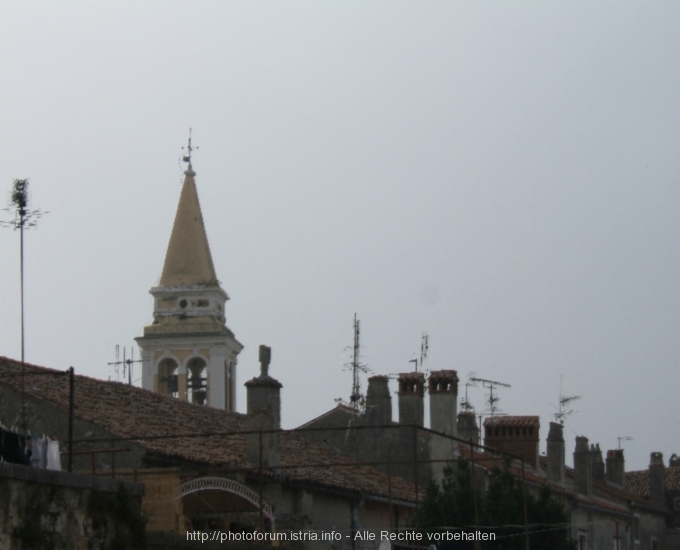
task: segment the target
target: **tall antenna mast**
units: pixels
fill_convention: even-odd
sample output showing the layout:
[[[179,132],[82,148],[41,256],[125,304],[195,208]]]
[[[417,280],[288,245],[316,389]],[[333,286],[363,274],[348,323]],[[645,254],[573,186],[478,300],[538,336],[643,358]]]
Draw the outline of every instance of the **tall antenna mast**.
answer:
[[[21,331],[21,375],[22,427],[25,432],[26,430],[24,367],[25,359],[24,300],[24,229],[37,226],[37,221],[46,213],[39,209],[33,210],[29,210],[28,206],[29,200],[29,183],[28,179],[15,179],[12,186],[10,205],[15,209],[15,215],[14,220],[0,221],[0,226],[5,226],[12,227],[19,230],[20,234],[20,291]]]
[[[489,397],[487,401],[489,405],[489,414],[492,419],[493,424],[493,418],[501,413],[496,404],[501,399],[497,396],[494,396],[494,389],[498,387],[506,387],[510,389],[511,385],[497,381],[479,378],[471,376],[470,381],[475,382],[481,382],[483,386],[489,390]]]
[[[581,396],[578,395],[568,396],[563,395],[562,390],[562,375],[560,375],[560,389],[558,406],[557,408],[557,412],[553,414],[557,422],[564,426],[565,418],[572,414],[578,411],[572,410],[565,407],[572,402],[581,399]]]
[[[360,362],[360,322],[355,312],[353,324],[354,340],[352,348],[352,359],[350,363],[346,363],[344,367],[351,367],[353,375],[352,389],[350,397],[350,405],[356,411],[360,408],[362,397],[361,393],[359,373],[362,372],[368,372],[367,364]]]

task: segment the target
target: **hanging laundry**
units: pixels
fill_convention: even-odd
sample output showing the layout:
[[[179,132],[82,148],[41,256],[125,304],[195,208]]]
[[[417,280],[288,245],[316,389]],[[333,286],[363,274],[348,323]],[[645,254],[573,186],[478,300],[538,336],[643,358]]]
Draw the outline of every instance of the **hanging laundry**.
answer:
[[[47,453],[46,468],[50,470],[56,470],[60,471],[61,469],[60,457],[59,442],[55,440],[51,440],[47,439]]]

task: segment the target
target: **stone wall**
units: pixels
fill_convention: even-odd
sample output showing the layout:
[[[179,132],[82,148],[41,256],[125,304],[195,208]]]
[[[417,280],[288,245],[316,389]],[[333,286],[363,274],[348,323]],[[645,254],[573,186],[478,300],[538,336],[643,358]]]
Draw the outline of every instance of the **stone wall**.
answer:
[[[141,510],[141,501],[145,488],[139,484],[54,471],[41,470],[27,466],[0,463],[0,547],[4,550],[46,550],[58,548],[67,548],[75,550],[87,550],[94,548],[105,550],[123,548],[134,550],[145,548],[145,520]]]

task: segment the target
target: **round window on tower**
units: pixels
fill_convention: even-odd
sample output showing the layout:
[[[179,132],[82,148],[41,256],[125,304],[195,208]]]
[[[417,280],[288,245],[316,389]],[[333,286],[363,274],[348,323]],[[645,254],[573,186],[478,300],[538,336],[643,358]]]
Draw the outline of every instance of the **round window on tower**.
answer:
[[[182,308],[186,308],[187,306],[187,301],[183,299],[179,302],[179,306]]]

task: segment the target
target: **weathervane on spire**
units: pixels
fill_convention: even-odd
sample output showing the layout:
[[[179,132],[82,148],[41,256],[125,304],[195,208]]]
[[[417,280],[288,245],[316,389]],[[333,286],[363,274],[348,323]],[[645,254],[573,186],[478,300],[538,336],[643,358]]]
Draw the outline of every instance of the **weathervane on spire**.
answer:
[[[189,135],[188,144],[186,148],[186,155],[183,155],[182,161],[187,162],[189,165],[189,169],[191,169],[191,156],[192,152],[194,149],[198,150],[199,148],[198,146],[194,147],[192,145],[192,141],[191,134],[192,130],[190,127],[189,131]],[[183,151],[185,148],[183,147],[182,147]]]

